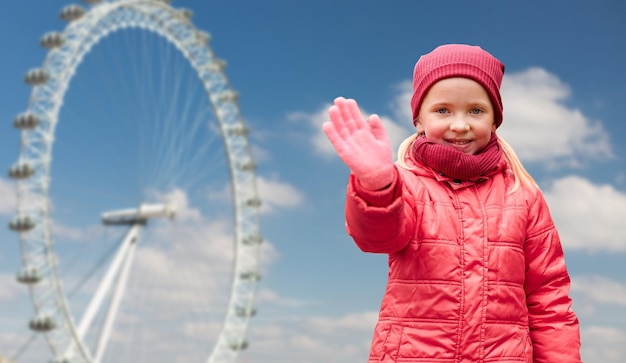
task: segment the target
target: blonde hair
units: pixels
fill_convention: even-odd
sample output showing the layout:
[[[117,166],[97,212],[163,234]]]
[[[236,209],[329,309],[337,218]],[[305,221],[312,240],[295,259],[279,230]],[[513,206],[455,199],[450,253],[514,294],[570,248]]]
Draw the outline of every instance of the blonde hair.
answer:
[[[516,191],[522,186],[529,189],[533,189],[538,188],[538,186],[534,179],[527,171],[524,167],[513,149],[503,138],[498,135],[496,135],[503,150],[504,156],[514,176],[514,184],[509,193],[512,193]],[[398,149],[398,156],[397,165],[406,169],[409,169],[405,162],[406,155],[413,142],[419,135],[417,132],[404,140],[400,145]]]

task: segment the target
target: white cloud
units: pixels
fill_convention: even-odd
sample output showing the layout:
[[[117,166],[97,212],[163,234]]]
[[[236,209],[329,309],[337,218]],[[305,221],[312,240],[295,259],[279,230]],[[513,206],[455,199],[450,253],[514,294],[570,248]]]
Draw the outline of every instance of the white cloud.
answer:
[[[188,223],[189,220],[176,221],[172,223],[162,223],[151,233],[141,240],[150,244],[143,244],[138,250],[132,273],[139,278],[133,282],[138,290],[130,293],[142,294],[137,299],[145,299],[152,302],[149,306],[141,309],[157,312],[168,311],[162,307],[171,304],[196,306],[218,304],[223,304],[228,295],[232,274],[232,262],[234,257],[233,236],[228,223],[223,221],[210,221],[205,219],[198,223]],[[128,299],[132,304],[136,299]],[[184,210],[178,210],[187,215]]]
[[[16,203],[16,189],[15,184],[11,181],[0,177],[0,215],[7,215],[15,213]]]
[[[400,145],[404,140],[415,132],[415,130],[412,123],[408,123],[402,122],[399,123],[390,118],[386,116],[380,116],[383,125],[388,135],[393,154],[394,161],[397,157],[397,150]]]
[[[286,362],[315,363],[331,361],[336,362],[361,362],[366,361],[369,354],[371,340],[378,313],[374,312],[361,312],[335,318],[321,317],[281,316],[261,322],[257,321],[249,328],[250,348],[244,354],[252,360],[260,362]]]
[[[188,221],[186,220],[196,221],[201,219],[201,214],[199,210],[190,206],[189,199],[185,191],[179,188],[175,188],[175,189],[168,193],[164,194],[158,194],[157,199],[162,203],[170,205],[175,211],[177,220]]]
[[[505,75],[501,89],[504,106],[504,122],[498,131],[514,148],[519,157],[524,161],[544,163],[551,166],[559,165],[563,163],[570,166],[577,166],[589,159],[604,159],[613,157],[608,134],[599,122],[591,120],[578,109],[569,107],[564,103],[570,95],[570,88],[554,75],[541,68],[531,68],[524,71]]]
[[[596,185],[585,179],[577,176],[568,176],[552,182],[544,193],[560,235],[564,248],[574,249],[626,251],[626,199],[626,195],[610,185]]]
[[[0,274],[0,301],[10,301],[16,299],[21,293],[26,291],[25,287],[16,282],[15,276],[10,274]]]
[[[324,133],[323,133],[321,125],[328,120],[328,115],[327,111],[330,106],[328,103],[321,106],[319,110],[311,114],[303,112],[293,112],[287,116],[288,120],[293,121],[305,121],[309,123],[313,130],[311,137],[312,147],[313,145],[313,151],[322,156],[330,158],[336,154],[332,145],[328,140]]]
[[[268,289],[261,289],[257,294],[255,300],[256,304],[271,304],[272,306],[293,307],[300,307],[311,303],[304,300],[291,298],[286,298],[279,295],[276,291]]]
[[[590,326],[583,326],[581,329],[581,338],[582,344],[581,353],[583,362],[600,363],[623,363],[626,356],[626,331],[617,328],[592,325]]]
[[[4,332],[0,332],[0,363],[36,362],[46,362],[51,360],[50,349],[47,344],[43,334],[39,334],[34,336],[31,330],[21,334],[12,332],[10,333]],[[27,349],[22,350],[25,346]]]
[[[257,195],[261,200],[260,214],[269,214],[277,212],[280,209],[287,209],[299,207],[304,200],[304,194],[292,185],[288,183],[279,180],[277,176],[273,176],[269,178],[257,175],[255,179]],[[209,200],[214,201],[229,202],[232,200],[232,196],[230,184],[225,184],[223,188],[210,192],[208,195]]]
[[[368,331],[373,331],[373,328],[377,321],[379,313],[375,312],[369,312],[365,313],[353,313],[336,319],[334,318],[321,317],[314,319],[310,322],[312,328],[316,331],[326,334],[330,334],[337,330]]]
[[[261,246],[260,251],[260,264],[261,272],[264,273],[280,258],[280,252],[276,249],[275,245],[271,243],[271,241],[264,239]]]
[[[276,177],[269,179],[259,176],[256,181],[259,196],[262,202],[261,211],[263,213],[271,213],[280,208],[295,208],[301,205],[304,199],[303,194],[290,184],[280,181]]]
[[[626,285],[620,282],[612,280],[602,276],[578,276],[572,278],[571,291],[581,295],[587,299],[595,303],[618,305],[626,307]]]
[[[395,87],[396,95],[389,104],[390,109],[391,109],[396,120],[399,120],[399,124],[406,125],[412,128],[412,120],[413,118],[410,103],[413,91],[412,81],[407,80],[397,84]],[[408,130],[412,133],[414,132],[413,128]]]
[[[261,162],[267,161],[271,159],[271,153],[266,149],[262,148],[256,144],[251,144],[251,154],[254,161],[258,163]],[[255,137],[257,136],[256,132],[255,134],[254,133]]]
[[[195,321],[171,322],[149,326],[139,324],[135,325],[126,325],[112,336],[107,351],[105,361],[124,362],[144,361],[155,362],[196,362],[204,360],[209,355],[217,336],[221,330],[221,323],[208,323],[199,317]]]

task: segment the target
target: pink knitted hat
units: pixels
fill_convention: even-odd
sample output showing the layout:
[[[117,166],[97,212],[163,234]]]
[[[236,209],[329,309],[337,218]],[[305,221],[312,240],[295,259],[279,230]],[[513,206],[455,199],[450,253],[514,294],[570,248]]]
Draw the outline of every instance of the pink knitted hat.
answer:
[[[505,67],[500,61],[478,46],[473,46],[461,44],[448,44],[437,47],[431,52],[420,57],[414,68],[413,83],[414,93],[411,100],[411,105],[414,123],[418,115],[421,104],[430,87],[438,81],[446,78],[457,77],[464,77],[469,78],[481,84],[488,94],[495,112],[495,123],[498,128],[502,122],[502,115],[503,107],[499,89],[501,85]]]

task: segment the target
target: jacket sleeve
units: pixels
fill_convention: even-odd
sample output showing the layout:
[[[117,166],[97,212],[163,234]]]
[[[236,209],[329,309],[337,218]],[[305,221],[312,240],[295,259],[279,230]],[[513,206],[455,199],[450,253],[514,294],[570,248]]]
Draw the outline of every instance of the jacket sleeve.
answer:
[[[538,190],[534,201],[530,201],[529,220],[525,244],[526,272],[525,287],[529,316],[530,334],[533,345],[535,363],[561,362],[566,363],[580,363],[580,340],[579,325],[577,317],[571,308],[572,303],[569,296],[570,280],[566,267],[560,239],[541,191]]]
[[[415,217],[414,208],[411,203],[406,203],[403,197],[407,192],[404,188],[404,183],[396,166],[394,172],[394,179],[391,185],[383,190],[375,191],[364,190],[352,174],[348,182],[345,213],[346,213],[346,227],[348,234],[352,237],[359,248],[364,252],[383,253],[390,254],[401,250],[407,245],[415,225]]]

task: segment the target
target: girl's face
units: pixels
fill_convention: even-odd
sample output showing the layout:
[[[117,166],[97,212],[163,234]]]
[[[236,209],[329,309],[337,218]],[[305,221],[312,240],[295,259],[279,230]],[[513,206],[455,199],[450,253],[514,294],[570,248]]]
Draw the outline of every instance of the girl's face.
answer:
[[[417,129],[419,133],[424,133],[429,140],[439,144],[449,145],[467,154],[475,154],[483,149],[489,141],[492,133],[496,130],[493,107],[486,91],[479,83],[467,78],[456,77],[441,80],[435,83],[430,89],[423,100],[418,115]]]

